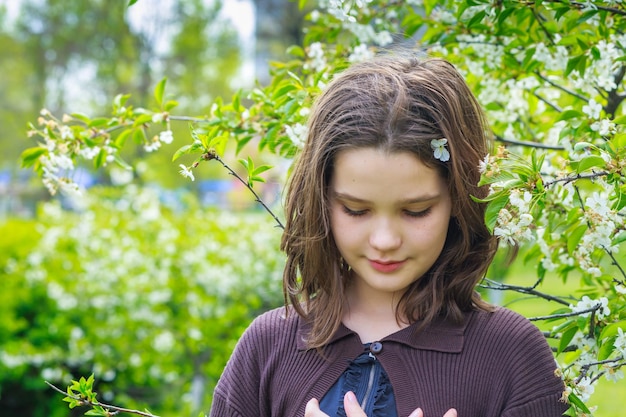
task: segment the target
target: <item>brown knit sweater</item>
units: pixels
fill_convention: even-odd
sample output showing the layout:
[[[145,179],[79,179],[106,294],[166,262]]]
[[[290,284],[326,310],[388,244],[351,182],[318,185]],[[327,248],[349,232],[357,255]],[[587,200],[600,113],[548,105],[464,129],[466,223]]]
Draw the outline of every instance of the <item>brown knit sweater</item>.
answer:
[[[406,417],[417,407],[423,408],[425,417],[442,417],[449,408],[456,408],[460,417],[558,417],[568,408],[560,399],[564,388],[561,379],[555,376],[556,364],[545,338],[533,324],[518,314],[499,307],[494,313],[472,311],[461,326],[439,321],[416,333],[413,325],[381,339],[382,349],[377,357],[388,375],[394,390],[398,417]],[[324,358],[314,350],[307,350],[304,341],[307,327],[294,312],[285,319],[285,308],[280,308],[261,315],[249,327],[239,341],[215,390],[210,417],[302,417],[307,401],[314,397],[320,400],[347,367],[364,350],[358,335],[342,325],[326,349]]]

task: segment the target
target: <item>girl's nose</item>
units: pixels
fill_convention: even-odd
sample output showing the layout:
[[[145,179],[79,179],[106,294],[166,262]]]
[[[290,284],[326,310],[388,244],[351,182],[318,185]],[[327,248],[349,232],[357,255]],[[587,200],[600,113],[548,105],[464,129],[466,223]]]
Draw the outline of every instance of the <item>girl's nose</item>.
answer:
[[[385,252],[396,249],[400,246],[402,241],[400,232],[397,227],[394,226],[393,222],[386,219],[380,219],[374,223],[374,226],[370,234],[369,242],[371,247],[381,252]]]

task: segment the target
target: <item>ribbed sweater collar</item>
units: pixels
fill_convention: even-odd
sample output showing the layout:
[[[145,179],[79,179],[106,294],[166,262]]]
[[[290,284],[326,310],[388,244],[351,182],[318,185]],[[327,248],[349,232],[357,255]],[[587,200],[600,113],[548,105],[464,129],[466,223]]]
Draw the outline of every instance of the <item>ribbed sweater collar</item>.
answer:
[[[464,334],[467,327],[474,315],[474,312],[467,314],[463,322],[459,324],[441,318],[434,320],[431,324],[420,330],[420,322],[416,322],[407,327],[385,337],[380,340],[382,342],[395,342],[409,346],[415,349],[437,351],[449,353],[458,353],[462,352],[464,343]],[[311,324],[299,317],[297,342],[299,350],[307,350],[306,338],[310,330]],[[329,345],[335,344],[345,338],[350,337],[359,337],[356,333],[341,323],[340,326],[331,339]]]

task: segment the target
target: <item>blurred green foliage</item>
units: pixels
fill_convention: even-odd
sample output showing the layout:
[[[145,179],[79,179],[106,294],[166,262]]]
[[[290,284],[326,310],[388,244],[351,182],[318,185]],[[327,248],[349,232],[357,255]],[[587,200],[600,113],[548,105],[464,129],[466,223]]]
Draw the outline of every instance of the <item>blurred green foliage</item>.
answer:
[[[233,91],[231,83],[237,76],[242,60],[240,40],[235,26],[221,14],[222,1],[182,0],[163,3],[146,1],[130,9],[125,8],[126,1],[90,0],[20,0],[12,4],[0,0],[0,131],[0,170],[9,170],[16,174],[20,152],[36,143],[26,138],[27,122],[36,118],[42,107],[59,114],[77,111],[96,114],[109,110],[108,98],[120,93],[132,94],[134,106],[149,106],[154,85],[165,76],[169,79],[168,92],[184,98],[178,107],[189,113],[201,115],[207,112],[212,101],[218,96],[230,96]],[[160,169],[171,159],[165,154],[151,154],[142,174],[144,180],[179,187],[184,181],[174,168],[170,170]],[[129,150],[129,157],[146,156],[141,148]],[[188,136],[187,130],[182,126],[173,133]],[[209,174],[221,175],[217,169]]]
[[[100,401],[142,409],[146,407],[161,416],[190,414],[208,410],[212,390],[240,334],[254,316],[282,303],[281,280],[284,259],[277,249],[280,235],[266,213],[254,212],[236,214],[202,208],[191,194],[179,195],[185,207],[176,211],[162,204],[155,190],[130,186],[123,191],[108,189],[93,190],[75,211],[63,210],[58,202],[42,204],[36,221],[10,219],[0,223],[0,334],[0,409],[3,415],[44,416],[68,416],[67,405],[45,384],[44,379],[63,388],[73,379],[93,373],[97,374],[96,389]]]

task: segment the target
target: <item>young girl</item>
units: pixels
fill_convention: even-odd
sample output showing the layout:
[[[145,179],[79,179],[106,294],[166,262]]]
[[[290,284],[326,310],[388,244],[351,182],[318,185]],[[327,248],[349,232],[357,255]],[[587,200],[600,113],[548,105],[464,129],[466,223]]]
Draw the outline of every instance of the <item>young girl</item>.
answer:
[[[281,247],[287,255],[283,287],[288,306],[264,314],[255,320],[241,338],[215,390],[211,417],[305,416],[430,417],[558,417],[568,408],[561,400],[564,388],[549,346],[537,328],[522,317],[506,309],[494,307],[481,300],[475,289],[495,254],[496,242],[484,224],[484,205],[474,201],[471,196],[484,197],[487,190],[479,188],[479,163],[488,152],[488,129],[479,106],[460,74],[449,63],[438,59],[421,60],[411,57],[387,56],[353,66],[333,80],[317,100],[310,117],[308,139],[294,169],[286,194],[286,224]]]

